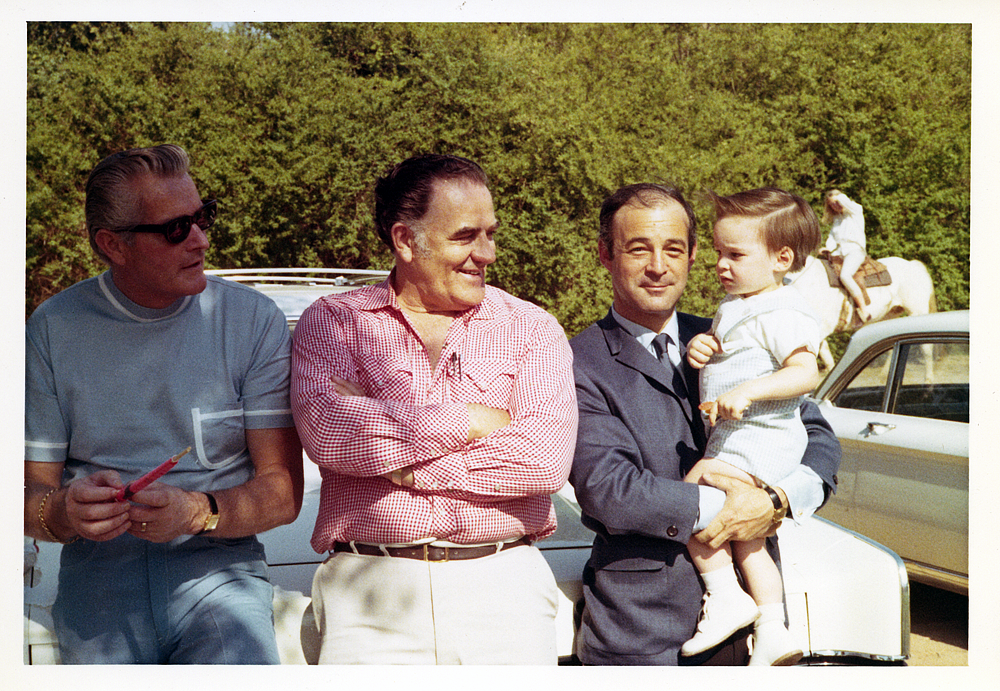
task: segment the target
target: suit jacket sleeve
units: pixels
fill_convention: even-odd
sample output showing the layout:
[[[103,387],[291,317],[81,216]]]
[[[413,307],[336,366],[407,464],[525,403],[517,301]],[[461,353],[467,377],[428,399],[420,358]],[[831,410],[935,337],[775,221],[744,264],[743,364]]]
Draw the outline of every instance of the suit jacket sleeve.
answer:
[[[822,415],[816,403],[806,400],[800,410],[801,418],[808,434],[808,445],[803,458],[802,463],[812,469],[823,481],[823,505],[836,490],[837,474],[841,459],[841,447],[829,423]]]
[[[629,349],[643,350],[633,339],[618,359],[610,355],[601,329],[595,325],[573,340],[576,392],[580,415],[576,448],[570,479],[584,514],[584,523],[604,537],[629,534],[687,543],[698,514],[698,488],[682,481],[683,474],[701,455],[695,444],[678,441],[690,435],[687,422],[677,413],[678,407],[673,393],[641,371],[621,364],[621,360],[648,358],[653,369],[661,366],[646,353],[632,354]]]
[[[571,472],[571,480],[584,513],[600,522],[603,531],[593,525],[589,527],[610,535],[623,534],[639,534],[651,537],[687,542],[698,514],[698,487],[675,477],[664,477],[643,466],[640,450],[624,422],[610,411],[594,383],[583,373],[577,372],[577,395],[580,414],[580,422],[575,456]],[[674,464],[680,465],[675,457]]]

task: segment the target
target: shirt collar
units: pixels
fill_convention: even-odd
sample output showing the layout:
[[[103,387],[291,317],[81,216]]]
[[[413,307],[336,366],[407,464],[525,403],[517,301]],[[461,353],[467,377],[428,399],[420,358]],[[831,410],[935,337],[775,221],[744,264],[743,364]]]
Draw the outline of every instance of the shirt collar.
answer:
[[[632,336],[647,350],[655,354],[652,344],[653,340],[658,334],[644,326],[631,321],[620,315],[612,304],[611,310],[614,320],[627,332]],[[678,318],[675,310],[660,333],[668,334],[676,346],[680,349]]]
[[[98,281],[102,291],[110,304],[118,311],[134,321],[142,323],[161,321],[181,312],[196,296],[184,296],[179,298],[166,308],[160,309],[146,307],[134,302],[118,288],[113,279],[111,270],[108,270],[98,276]]]
[[[390,308],[398,312],[402,312],[393,285],[395,273],[394,267],[387,278],[380,283],[375,285],[373,289],[359,306],[360,309],[374,311],[384,308]],[[480,304],[467,310],[456,318],[460,319],[491,319],[499,315],[502,305],[493,293],[493,289],[487,285],[484,299]]]

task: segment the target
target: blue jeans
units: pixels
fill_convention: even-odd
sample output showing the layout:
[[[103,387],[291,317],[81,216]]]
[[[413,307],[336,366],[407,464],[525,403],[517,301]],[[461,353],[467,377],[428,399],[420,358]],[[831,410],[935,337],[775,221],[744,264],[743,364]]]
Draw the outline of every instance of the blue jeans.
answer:
[[[256,538],[224,539],[197,536],[167,544],[152,544],[127,534],[108,542],[79,541],[63,547],[57,596],[52,611],[63,664],[277,664],[279,660],[274,634],[272,605],[273,591],[267,577],[263,548]]]

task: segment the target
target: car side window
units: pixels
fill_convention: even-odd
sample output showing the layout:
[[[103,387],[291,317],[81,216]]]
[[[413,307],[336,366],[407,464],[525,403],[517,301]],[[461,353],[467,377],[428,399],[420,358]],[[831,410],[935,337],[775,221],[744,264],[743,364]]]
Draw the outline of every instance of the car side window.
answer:
[[[955,421],[968,423],[969,412],[969,368],[968,363],[969,347],[967,342],[901,343],[898,361],[902,371],[897,378],[900,383],[890,412],[900,415]]]
[[[869,411],[882,411],[887,387],[892,352],[891,348],[874,357],[851,381],[837,396],[833,403],[840,408]]]

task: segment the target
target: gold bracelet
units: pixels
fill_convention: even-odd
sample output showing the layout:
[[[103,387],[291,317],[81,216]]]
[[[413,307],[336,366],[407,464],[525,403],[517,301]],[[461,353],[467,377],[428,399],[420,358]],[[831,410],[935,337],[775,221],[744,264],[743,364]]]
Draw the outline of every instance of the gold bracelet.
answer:
[[[47,499],[60,488],[53,488],[42,499],[39,507],[38,516],[41,527],[52,541],[63,544],[69,544],[78,540],[80,536],[75,536],[71,539],[67,541],[61,540],[55,536],[53,532],[51,531],[44,518],[44,510]]]

